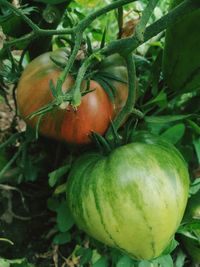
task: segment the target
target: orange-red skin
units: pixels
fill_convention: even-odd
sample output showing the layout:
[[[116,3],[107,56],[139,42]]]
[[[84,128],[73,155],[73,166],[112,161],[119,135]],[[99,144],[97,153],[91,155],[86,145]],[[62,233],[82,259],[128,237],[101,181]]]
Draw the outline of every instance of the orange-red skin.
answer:
[[[73,110],[71,106],[69,106],[63,109],[58,108],[44,115],[41,120],[39,126],[39,132],[43,135],[74,144],[86,144],[91,141],[90,136],[92,131],[100,134],[104,134],[116,113],[115,106],[111,101],[101,86],[96,81],[90,80],[90,90],[94,90],[93,92],[89,93],[82,97],[82,101],[76,112]],[[24,70],[18,84],[17,93],[17,102],[20,114],[23,117],[27,124],[34,128],[37,124],[38,116],[28,120],[27,116],[51,102],[54,98],[49,87],[50,79],[55,84],[62,70],[49,58],[49,53],[45,53],[31,62]],[[68,76],[63,86],[63,91],[68,91],[73,85],[74,81],[72,76]]]

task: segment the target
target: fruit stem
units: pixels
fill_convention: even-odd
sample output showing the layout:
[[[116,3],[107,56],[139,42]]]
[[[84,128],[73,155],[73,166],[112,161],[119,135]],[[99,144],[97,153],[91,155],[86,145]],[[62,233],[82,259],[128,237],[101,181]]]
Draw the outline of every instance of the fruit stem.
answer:
[[[146,26],[156,6],[159,1],[160,0],[151,0],[147,5],[142,14],[142,16],[139,22],[136,27],[135,33],[133,34],[137,37],[136,38],[142,42],[143,42],[144,38],[144,34]]]
[[[100,54],[100,56],[98,52],[96,53],[94,53],[87,58],[85,60],[79,70],[78,73],[75,83],[74,87],[73,88],[70,92],[72,93],[72,98],[71,102],[72,106],[76,108],[77,107],[80,105],[81,101],[81,86],[82,82],[85,77],[85,74],[88,68],[94,60],[98,60],[101,61],[104,57],[104,56]],[[90,92],[92,91],[88,91],[88,93]],[[84,90],[83,94],[85,92]]]
[[[131,114],[133,111],[134,106],[136,97],[136,76],[135,61],[132,53],[128,55],[125,58],[126,63],[128,72],[128,97],[125,105],[121,111],[116,117],[113,122],[113,125],[117,131],[118,129],[129,114]],[[106,134],[107,139],[110,139],[112,135],[112,129],[110,126]]]

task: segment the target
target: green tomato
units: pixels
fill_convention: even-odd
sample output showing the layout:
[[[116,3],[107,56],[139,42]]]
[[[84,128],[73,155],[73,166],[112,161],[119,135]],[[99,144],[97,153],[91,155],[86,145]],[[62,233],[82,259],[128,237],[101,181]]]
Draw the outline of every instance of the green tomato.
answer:
[[[142,259],[149,260],[157,257],[165,250],[180,224],[184,213],[188,197],[189,183],[189,177],[187,167],[183,158],[174,146],[158,138],[147,133],[142,133],[132,137],[135,141],[115,149],[108,155],[104,156],[98,153],[89,153],[82,156],[75,162],[70,174],[67,189],[67,197],[70,209],[78,227],[94,238],[109,246],[116,248],[136,259]]]

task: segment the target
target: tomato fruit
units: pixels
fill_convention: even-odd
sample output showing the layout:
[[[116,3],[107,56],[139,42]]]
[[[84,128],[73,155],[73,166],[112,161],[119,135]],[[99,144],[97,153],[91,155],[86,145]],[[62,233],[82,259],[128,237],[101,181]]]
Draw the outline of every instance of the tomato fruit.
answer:
[[[110,246],[118,249],[136,259],[142,259],[149,260],[158,257],[168,245],[176,231],[182,219],[188,198],[189,182],[189,177],[187,167],[183,158],[174,146],[148,133],[142,133],[133,137],[135,141],[115,149],[109,154],[105,156],[95,152],[91,152],[81,156],[74,164],[70,173],[67,188],[67,200],[75,221],[78,227],[94,238]]]
[[[41,120],[39,126],[39,132],[44,135],[60,140],[63,140],[69,143],[80,144],[85,144],[90,142],[90,135],[92,131],[104,134],[108,127],[111,121],[121,109],[125,102],[127,97],[127,85],[116,81],[116,87],[117,95],[114,102],[112,102],[100,84],[93,80],[90,81],[89,89],[94,91],[83,96],[81,104],[75,112],[70,106],[56,108],[51,112],[44,115]],[[64,63],[67,60],[65,50],[59,50],[57,51],[43,54],[32,61],[24,70],[18,84],[17,93],[17,101],[20,114],[31,127],[35,128],[39,118],[35,117],[31,119],[27,119],[26,117],[49,103],[53,100],[53,96],[49,87],[50,79],[55,84],[57,79],[61,73],[61,69],[52,61],[50,57],[54,57],[59,61]],[[66,80],[63,86],[63,91],[68,91],[73,86],[74,82],[73,76],[69,75]],[[83,82],[82,89],[87,89]],[[126,93],[119,92],[124,90]]]

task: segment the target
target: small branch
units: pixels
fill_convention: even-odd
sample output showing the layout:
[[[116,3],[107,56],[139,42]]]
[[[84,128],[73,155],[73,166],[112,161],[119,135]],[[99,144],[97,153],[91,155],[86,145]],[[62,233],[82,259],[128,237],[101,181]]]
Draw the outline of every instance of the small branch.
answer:
[[[123,30],[123,7],[119,7],[118,10],[118,14],[117,15],[119,32],[118,33],[118,39],[121,39],[122,34]]]
[[[15,14],[19,16],[31,27],[34,32],[40,31],[39,30],[39,26],[38,28],[37,24],[33,23],[32,20],[29,19],[21,10],[22,9],[17,8],[9,2],[5,0],[0,0],[0,4],[4,5],[5,6],[10,8]]]
[[[99,57],[99,56],[96,55],[96,53],[94,53],[86,59],[83,63],[79,70],[74,87],[72,91],[71,92],[73,93],[72,100],[72,106],[76,108],[76,107],[80,105],[81,98],[81,94],[80,87],[81,89],[81,84],[85,76],[85,74],[88,68],[91,64],[91,62]],[[103,57],[102,54],[101,57]]]
[[[200,9],[200,3],[196,1],[188,0],[186,0],[167,14],[157,21],[151,25],[147,27],[144,33],[144,38],[142,41],[137,38],[137,36],[131,37],[124,39],[114,41],[111,43],[106,47],[101,50],[101,53],[108,55],[115,53],[118,53],[122,55],[128,54],[132,51],[133,51],[142,44],[166,29],[170,26],[176,23],[181,20],[183,16],[188,14],[199,9]]]
[[[21,152],[21,148],[18,149],[18,150],[6,165],[1,169],[0,174],[0,180],[2,183],[4,179],[4,175],[5,173],[11,166],[15,161]]]
[[[63,71],[57,81],[57,85],[56,88],[58,91],[58,95],[63,95],[62,92],[62,85],[63,85],[65,80],[68,75],[70,70],[73,65],[77,55],[78,51],[79,51],[82,39],[82,35],[81,33],[77,33],[75,37],[76,37],[76,40],[75,45],[73,49],[72,53]]]
[[[89,25],[97,18],[102,15],[107,13],[108,12],[123,6],[129,3],[137,1],[138,0],[118,0],[104,7],[89,15],[78,24],[76,28],[82,30],[80,31],[84,31],[87,27]]]
[[[136,38],[137,38],[142,41],[143,41],[144,37],[144,34],[146,26],[156,6],[159,1],[160,0],[151,0],[147,5],[142,14],[142,16],[137,26],[136,27],[135,34]]]
[[[131,114],[131,112],[133,112],[135,102],[136,94],[136,73],[134,57],[133,57],[132,53],[128,55],[125,58],[127,66],[128,74],[128,97],[125,105],[121,111],[116,117],[113,123],[114,128],[117,130],[119,130],[118,129],[129,114]],[[107,132],[105,136],[109,138],[112,132],[112,128],[110,127]]]
[[[178,6],[172,10],[167,14],[157,21],[148,27],[147,28],[144,35],[144,42],[148,41],[150,39],[166,29],[170,26],[182,20],[184,16],[197,10],[198,9],[200,9],[200,4],[199,0],[198,3],[192,0],[186,0]]]
[[[5,41],[4,43],[4,47],[13,46],[17,45],[19,43],[25,42],[29,43],[28,42],[33,40],[34,39],[38,36],[34,31],[31,32],[21,37],[20,38],[9,41]]]

